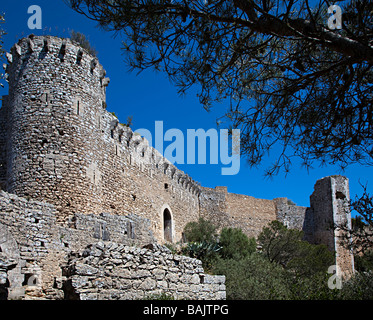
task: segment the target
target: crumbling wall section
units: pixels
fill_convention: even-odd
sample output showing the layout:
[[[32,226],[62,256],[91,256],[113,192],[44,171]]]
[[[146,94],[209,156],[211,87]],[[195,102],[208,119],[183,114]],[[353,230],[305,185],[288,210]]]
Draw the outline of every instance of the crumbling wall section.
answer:
[[[58,269],[58,262],[62,257],[65,249],[58,236],[58,231],[55,225],[56,221],[56,210],[52,205],[45,203],[34,201],[29,201],[26,199],[0,191],[0,218],[1,234],[0,249],[16,262],[16,266],[12,271],[9,277],[9,290],[10,298],[18,299],[28,294],[32,296],[54,295],[53,288],[54,279],[62,274],[60,273],[50,273],[48,269],[55,268],[46,261],[54,261]]]
[[[0,298],[17,299],[137,299],[166,292],[178,299],[225,299],[225,278],[221,276],[213,276],[205,274],[200,260],[174,255],[165,247],[156,244],[152,233],[149,229],[150,221],[132,214],[127,217],[107,214],[95,215],[76,214],[69,222],[69,228],[56,224],[57,209],[52,204],[29,200],[0,190]]]
[[[111,242],[99,242],[89,246],[79,253],[73,253],[70,257],[68,265],[64,269],[64,274],[66,278],[64,289],[68,298],[84,300],[114,300],[150,298],[164,293],[176,299],[187,299],[200,300],[204,299],[215,300],[221,300],[226,298],[225,277],[209,275],[205,273],[200,260],[183,256],[174,255],[165,247],[157,245],[152,245],[145,248],[138,248],[121,245]]]
[[[349,277],[354,271],[354,261],[352,251],[348,248],[349,240],[345,233],[338,226],[342,225],[351,229],[351,216],[349,204],[350,199],[349,190],[349,183],[347,178],[339,175],[322,178],[316,182],[313,193],[310,197],[311,208],[313,213],[313,223],[314,229],[312,242],[316,244],[326,244],[330,251],[335,252],[337,271],[337,275]]]
[[[313,226],[313,218],[312,209],[308,207],[298,206],[294,204],[286,198],[276,198],[274,200],[276,207],[276,219],[281,222],[286,226],[291,229],[302,230],[304,233],[304,240],[308,241],[312,240],[314,231]]]
[[[114,240],[121,244],[141,246],[156,241],[148,227],[150,221],[134,215],[128,217],[105,214],[99,215],[90,215],[76,214],[69,227],[60,226],[56,222],[57,211],[53,205],[23,198],[0,190],[0,251],[15,263],[7,273],[8,294],[10,298],[15,299],[26,297],[57,299],[63,298],[61,265],[66,259],[68,254],[73,250],[79,250],[99,240],[109,241]]]

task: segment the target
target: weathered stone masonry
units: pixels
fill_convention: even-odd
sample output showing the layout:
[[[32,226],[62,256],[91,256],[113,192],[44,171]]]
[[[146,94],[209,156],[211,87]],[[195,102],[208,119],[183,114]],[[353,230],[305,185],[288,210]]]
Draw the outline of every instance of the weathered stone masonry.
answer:
[[[172,241],[180,239],[183,228],[188,221],[198,218],[198,196],[201,188],[191,178],[171,164],[154,149],[149,146],[146,140],[133,133],[131,129],[119,123],[118,119],[106,110],[105,90],[109,82],[104,70],[97,60],[70,40],[51,37],[35,37],[20,40],[12,49],[7,69],[9,76],[9,94],[3,101],[3,121],[1,142],[4,149],[2,163],[1,180],[5,190],[18,195],[46,201],[55,205],[58,212],[57,222],[66,222],[76,212],[92,213],[105,212],[121,215],[131,213],[146,217],[151,220],[153,230],[157,239],[163,239],[164,210],[168,209],[172,219]]]
[[[107,214],[95,215],[75,215],[69,228],[56,223],[56,209],[50,204],[26,199],[0,191],[0,298],[17,299],[23,298],[72,299],[142,299],[155,294],[167,293],[178,299],[225,299],[225,277],[205,274],[199,260],[172,254],[167,248],[156,244],[149,227],[149,220],[131,215],[127,217]]]
[[[338,231],[330,232],[330,224],[350,219],[348,204],[348,180],[340,176],[327,177],[317,182],[308,208],[292,205],[287,198],[268,200],[228,192],[226,187],[205,188],[168,161],[143,138],[124,125],[112,114],[106,110],[106,89],[110,81],[98,60],[71,40],[47,36],[31,36],[18,41],[7,55],[6,73],[9,83],[9,94],[3,98],[0,110],[0,188],[9,193],[1,193],[0,218],[3,246],[14,249],[0,252],[0,286],[8,285],[10,296],[42,273],[43,295],[49,297],[61,297],[67,278],[62,272],[60,260],[72,254],[79,255],[81,250],[100,240],[104,245],[103,256],[110,255],[113,247],[106,247],[107,242],[128,246],[180,241],[185,224],[202,216],[213,221],[220,227],[239,227],[250,237],[258,235],[264,226],[276,219],[288,226],[305,231],[305,239],[313,243],[325,243],[336,255],[336,262],[343,271],[353,272],[352,253],[341,248]],[[108,297],[111,282],[115,289],[118,280],[112,279],[99,290],[93,285],[70,285],[71,293],[83,297]],[[105,273],[105,267],[100,259],[95,267],[85,257],[80,256],[83,262]],[[65,267],[70,277],[87,276]],[[181,291],[173,286],[171,281],[167,286],[177,297]],[[207,297],[189,292],[183,296]],[[208,282],[200,282],[200,293]],[[155,255],[145,253],[146,259]],[[178,276],[190,268],[183,268]],[[157,283],[156,290],[164,284]],[[137,296],[134,292],[126,296]]]
[[[172,254],[167,248],[154,245],[142,249],[109,243],[100,242],[86,248],[79,257],[73,256],[69,259],[67,267],[63,269],[68,278],[65,285],[68,298],[92,299],[96,300],[117,299],[139,299],[146,298],[166,292],[177,299],[209,299],[218,300],[225,299],[225,277],[205,274],[200,260]]]

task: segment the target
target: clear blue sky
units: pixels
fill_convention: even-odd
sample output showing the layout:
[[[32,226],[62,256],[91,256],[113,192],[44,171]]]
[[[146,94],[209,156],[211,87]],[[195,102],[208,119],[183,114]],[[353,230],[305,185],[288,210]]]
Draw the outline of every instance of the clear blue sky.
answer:
[[[61,0],[15,0],[1,0],[0,11],[5,13],[6,22],[3,27],[8,34],[4,38],[4,48],[8,51],[17,40],[32,33],[36,35],[45,35],[49,34],[64,37],[69,37],[69,30],[74,30],[84,33],[98,52],[99,61],[104,66],[111,81],[107,91],[108,111],[116,112],[121,122],[125,122],[128,115],[133,115],[133,129],[146,128],[153,132],[155,121],[164,121],[164,131],[173,128],[181,129],[186,138],[186,130],[202,128],[206,130],[216,127],[216,118],[224,113],[227,107],[225,104],[215,105],[210,113],[206,112],[199,103],[195,91],[188,91],[186,96],[180,97],[176,89],[163,73],[155,73],[150,70],[140,74],[129,73],[121,49],[121,37],[114,38],[112,34],[96,29],[96,23],[74,12]],[[356,165],[349,166],[343,173],[337,166],[318,167],[315,163],[315,168],[309,171],[300,167],[298,163],[294,162],[291,172],[285,177],[282,173],[269,180],[264,177],[264,171],[275,159],[267,158],[259,168],[251,169],[246,165],[246,161],[242,156],[240,172],[236,175],[230,176],[221,176],[221,165],[202,164],[190,165],[177,165],[203,186],[212,187],[223,185],[227,186],[229,192],[244,194],[260,198],[271,199],[278,197],[287,197],[299,205],[309,206],[309,198],[316,180],[329,175],[340,174],[346,175],[350,180],[350,189],[351,195],[361,193],[362,189],[359,185],[359,179],[364,184],[369,182],[368,188],[373,194],[373,168]],[[42,9],[42,30],[28,30],[27,22],[30,16],[27,12],[30,5],[39,5]],[[7,88],[0,89],[0,95],[7,95]]]

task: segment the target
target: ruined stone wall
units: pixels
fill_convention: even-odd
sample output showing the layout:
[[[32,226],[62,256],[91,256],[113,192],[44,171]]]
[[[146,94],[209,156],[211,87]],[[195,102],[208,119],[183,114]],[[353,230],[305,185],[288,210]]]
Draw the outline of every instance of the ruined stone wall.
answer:
[[[242,229],[244,233],[250,237],[257,237],[265,226],[267,226],[271,221],[276,220],[276,207],[274,201],[263,199],[258,199],[250,196],[228,193],[226,198],[227,204],[227,212],[231,217],[234,227]]]
[[[304,233],[304,240],[311,241],[313,236],[313,216],[311,208],[308,207],[298,206],[292,203],[286,198],[276,198],[274,200],[276,207],[276,219],[281,222],[286,226],[291,229],[302,230]]]
[[[88,247],[79,253],[71,254],[68,265],[64,269],[64,273],[67,277],[65,290],[68,294],[68,299],[93,300],[107,300],[142,299],[165,293],[172,296],[176,299],[189,299],[198,300],[205,299],[220,300],[226,298],[225,277],[205,274],[200,260],[183,256],[174,255],[167,248],[156,245],[152,245],[142,249],[120,245],[111,242],[105,243],[99,242]]]
[[[205,274],[200,260],[174,255],[166,248],[156,244],[153,236],[149,229],[150,221],[132,214],[127,217],[107,214],[91,215],[76,214],[69,222],[69,227],[64,227],[56,223],[57,210],[50,204],[22,198],[0,190],[0,298],[17,299],[33,299],[37,298],[52,299],[133,299],[143,298],[151,294],[168,293],[178,299],[184,298],[197,299],[225,299],[225,278]],[[141,249],[144,244],[147,249]]]
[[[241,228],[244,233],[249,237],[254,237],[258,236],[264,226],[276,219],[276,207],[273,200],[258,199],[250,196],[231,193],[228,192],[226,187],[216,187],[215,189],[207,188],[203,188],[200,197],[200,208],[201,214],[204,218],[209,220],[216,224],[220,228],[226,227],[237,228]]]
[[[313,236],[311,242],[318,244],[325,244],[331,251],[335,252],[337,269],[337,275],[349,277],[354,271],[354,261],[352,252],[347,247],[349,240],[345,238],[345,234],[337,227],[343,225],[351,229],[351,217],[349,205],[350,198],[348,178],[338,175],[326,177],[317,181],[315,185],[313,194],[310,196],[310,200],[313,218]]]
[[[79,250],[99,240],[110,241],[115,241],[122,244],[139,246],[156,241],[149,229],[150,222],[143,218],[132,215],[128,217],[105,214],[99,215],[84,215],[76,214],[73,218],[69,227],[64,227],[56,223],[57,211],[53,205],[23,198],[0,190],[0,251],[14,262],[12,269],[8,271],[9,291],[10,297],[18,297],[26,294],[53,298],[60,298],[64,295],[60,288],[56,288],[56,279],[61,279],[62,275],[61,266],[70,250]],[[37,286],[28,287],[30,276],[39,281]]]
[[[121,215],[136,214],[152,221],[152,229],[158,240],[164,241],[164,210],[167,209],[172,219],[172,241],[180,240],[182,231],[186,223],[198,219],[199,212],[198,203],[199,186],[191,178],[171,164],[144,139],[123,124],[112,114],[106,111],[106,88],[110,80],[105,77],[105,71],[97,60],[76,44],[67,39],[62,39],[48,36],[23,38],[8,53],[9,94],[6,119],[2,114],[2,120],[8,123],[8,143],[6,153],[6,190],[18,195],[46,201],[55,205],[58,212],[57,219],[58,223],[67,223],[74,213],[95,214],[102,212]]]
[[[53,295],[53,287],[54,277],[61,276],[61,272],[54,273],[58,268],[58,261],[62,258],[65,249],[58,236],[58,231],[55,225],[56,220],[55,209],[52,205],[45,203],[35,201],[31,201],[0,191],[0,248],[2,252],[14,261],[15,266],[8,272],[9,284],[9,298],[13,299],[24,295],[28,288],[26,286],[31,277],[39,279],[44,285],[49,294]],[[40,293],[41,289],[38,285],[38,296]],[[50,261],[56,261],[50,265]]]

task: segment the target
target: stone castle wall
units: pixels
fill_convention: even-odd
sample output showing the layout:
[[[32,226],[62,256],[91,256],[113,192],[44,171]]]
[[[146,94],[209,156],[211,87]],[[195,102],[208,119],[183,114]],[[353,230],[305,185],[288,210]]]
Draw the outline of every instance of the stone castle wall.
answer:
[[[6,97],[3,97],[3,99],[1,102],[2,106],[0,109],[0,189],[5,189],[6,185],[6,169],[7,171],[6,164],[6,139],[7,135],[6,128],[6,124],[5,122],[7,118],[5,105],[6,101]]]
[[[262,228],[274,220],[276,220],[276,214],[277,210],[275,200],[258,199],[250,196],[231,193],[228,192],[226,187],[216,187],[215,189],[207,188],[203,188],[200,198],[200,205],[201,215],[207,219],[214,222],[220,228],[226,227],[241,228],[244,233],[250,237],[257,237],[262,230]]]
[[[106,110],[106,89],[109,83],[106,72],[96,59],[72,40],[46,36],[31,36],[18,41],[7,55],[8,63],[6,69],[9,82],[9,95],[3,98],[0,114],[0,188],[18,196],[49,203],[55,211],[51,216],[47,209],[46,218],[54,216],[49,225],[54,225],[52,233],[64,231],[62,245],[70,249],[83,247],[83,242],[78,239],[86,230],[90,230],[88,240],[97,239],[122,243],[149,236],[148,229],[158,242],[179,242],[182,238],[182,232],[186,224],[203,216],[221,227],[239,227],[250,237],[256,237],[267,224],[277,219],[289,227],[305,231],[305,239],[315,243],[324,243],[339,256],[348,257],[337,261],[343,264],[351,254],[340,249],[340,244],[335,242],[336,234],[331,234],[327,229],[328,223],[346,218],[341,210],[340,191],[334,192],[335,182],[325,185],[319,181],[311,198],[311,208],[300,207],[288,203],[286,197],[272,200],[258,199],[249,196],[229,193],[226,187],[204,188],[168,161],[143,138],[124,125],[112,114]],[[45,248],[46,241],[38,239],[35,247]]]
[[[184,298],[201,299],[225,299],[224,277],[206,275],[199,260],[174,255],[166,248],[156,244],[153,235],[149,230],[150,222],[146,219],[133,215],[127,217],[107,214],[95,215],[75,215],[68,228],[55,223],[58,212],[52,204],[30,200],[0,191],[0,298],[17,299],[32,299],[36,298],[53,299],[115,299],[143,298],[148,295],[166,293],[178,299]],[[147,249],[141,249],[144,245]]]
[[[354,272],[354,261],[352,251],[348,249],[348,245],[351,240],[345,237],[345,234],[337,226],[343,226],[351,229],[351,216],[349,204],[350,200],[349,187],[348,179],[342,176],[330,176],[317,181],[313,193],[310,197],[311,207],[313,218],[313,228],[312,237],[310,242],[317,244],[325,244],[333,252],[335,252],[337,269],[337,275],[348,277]]]
[[[63,223],[69,220],[75,212],[90,213],[105,212],[121,215],[136,214],[152,220],[152,229],[159,240],[163,239],[164,225],[163,212],[166,208],[173,219],[172,240],[180,239],[183,228],[187,222],[198,219],[199,211],[198,203],[199,187],[191,178],[171,164],[154,149],[148,145],[147,141],[119,122],[117,118],[106,110],[106,87],[109,82],[104,70],[97,60],[76,44],[67,39],[45,36],[22,39],[12,48],[6,71],[9,75],[9,94],[2,109],[4,123],[0,132],[0,147],[5,148],[6,159],[0,172],[5,190],[18,195],[46,201],[56,206],[58,212],[57,221]],[[4,146],[4,139],[9,143]]]

